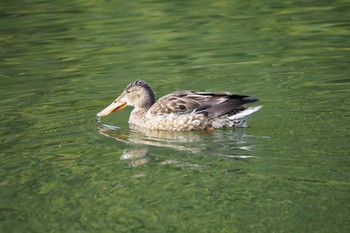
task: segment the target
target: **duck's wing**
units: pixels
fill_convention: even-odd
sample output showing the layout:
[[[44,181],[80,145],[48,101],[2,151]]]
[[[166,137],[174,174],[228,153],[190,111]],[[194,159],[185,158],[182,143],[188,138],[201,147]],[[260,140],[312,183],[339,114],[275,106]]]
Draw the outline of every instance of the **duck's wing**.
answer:
[[[177,114],[181,114],[190,113],[202,107],[201,100],[200,102],[199,97],[195,92],[189,91],[177,91],[162,97],[154,103],[148,112],[152,115],[159,115],[172,114],[170,113]]]
[[[215,92],[217,93],[209,92],[181,91],[177,91],[160,98],[149,110],[149,114],[155,116],[153,115],[176,114],[180,114],[201,113],[206,114],[209,118],[213,118],[219,116],[227,114],[239,108],[244,104],[258,101],[258,99],[252,98],[247,96],[235,95],[225,92]]]

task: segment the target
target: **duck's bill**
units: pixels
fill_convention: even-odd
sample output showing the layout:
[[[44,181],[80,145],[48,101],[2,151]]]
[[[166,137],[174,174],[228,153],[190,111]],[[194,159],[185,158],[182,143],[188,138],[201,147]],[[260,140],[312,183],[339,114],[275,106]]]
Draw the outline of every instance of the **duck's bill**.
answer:
[[[101,111],[96,115],[98,118],[107,116],[113,112],[119,111],[123,109],[127,106],[127,103],[118,98],[119,99],[117,99],[111,103],[111,104]]]

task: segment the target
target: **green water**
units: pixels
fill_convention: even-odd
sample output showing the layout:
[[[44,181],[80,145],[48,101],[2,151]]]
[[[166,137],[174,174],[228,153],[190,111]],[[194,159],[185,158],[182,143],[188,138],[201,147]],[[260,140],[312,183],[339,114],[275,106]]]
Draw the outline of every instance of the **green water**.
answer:
[[[350,225],[349,95],[350,91],[349,1],[68,1],[19,1],[1,1],[0,14],[0,166],[0,232],[251,232],[348,232]],[[176,90],[191,89],[202,91],[226,91],[258,97],[264,107],[251,118],[247,129],[227,129],[210,132],[166,133],[139,132],[129,128],[127,122],[130,108],[103,119],[103,125],[96,122],[95,115],[119,95],[127,84],[135,79],[144,79],[152,86],[158,97]]]

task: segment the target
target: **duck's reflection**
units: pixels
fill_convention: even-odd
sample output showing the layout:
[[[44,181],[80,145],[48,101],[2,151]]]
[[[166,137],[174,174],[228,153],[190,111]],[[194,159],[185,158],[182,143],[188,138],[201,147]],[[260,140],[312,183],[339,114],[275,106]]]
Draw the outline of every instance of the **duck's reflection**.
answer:
[[[121,157],[121,159],[129,160],[129,166],[132,167],[143,165],[153,160],[153,158],[148,155],[149,147],[144,147],[140,148],[140,146],[151,146],[169,148],[179,151],[182,151],[192,153],[203,153],[213,156],[217,156],[235,159],[240,159],[257,158],[250,155],[250,151],[254,148],[252,137],[247,134],[245,129],[237,130],[224,130],[183,132],[173,131],[152,130],[141,128],[136,128],[132,126],[128,129],[122,129],[118,127],[106,124],[98,123],[98,129],[100,134],[112,138],[130,145],[128,149],[125,149]],[[194,164],[190,164],[172,159],[161,162],[162,165],[169,165],[196,168],[202,168],[206,166]]]
[[[120,158],[123,160],[129,160],[130,162],[128,163],[130,167],[137,167],[145,164],[153,160],[151,157],[147,156],[148,150],[148,148],[143,149],[139,149],[135,148],[135,149],[128,148],[123,151],[123,153]]]

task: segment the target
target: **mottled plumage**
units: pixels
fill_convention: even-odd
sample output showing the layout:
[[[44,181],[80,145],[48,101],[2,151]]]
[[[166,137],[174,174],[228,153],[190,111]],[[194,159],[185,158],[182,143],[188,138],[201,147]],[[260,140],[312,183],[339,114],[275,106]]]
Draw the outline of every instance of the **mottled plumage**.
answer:
[[[162,97],[157,102],[151,87],[144,81],[138,80],[129,84],[122,93],[113,103],[97,114],[99,118],[109,115],[111,112],[120,110],[129,105],[135,107],[130,116],[129,123],[138,126],[152,129],[169,130],[186,131],[196,129],[218,128],[225,127],[246,127],[245,121],[250,117],[252,113],[259,110],[261,106],[249,108],[242,107],[246,104],[259,101],[258,99],[242,95],[236,95],[226,92],[220,92],[216,93],[208,92],[182,91],[176,91],[167,95]]]

